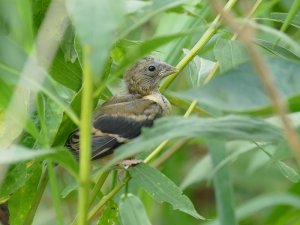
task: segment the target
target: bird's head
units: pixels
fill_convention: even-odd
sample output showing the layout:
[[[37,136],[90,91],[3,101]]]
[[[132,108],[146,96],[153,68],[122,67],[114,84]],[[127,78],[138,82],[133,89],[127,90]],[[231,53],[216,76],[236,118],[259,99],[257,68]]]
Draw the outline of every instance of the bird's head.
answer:
[[[165,77],[176,72],[177,72],[177,68],[160,61],[153,57],[148,56],[142,59],[135,64],[131,67],[125,72],[124,77],[129,93],[134,94],[138,94],[144,96],[151,94],[153,91],[157,90],[160,80]]]

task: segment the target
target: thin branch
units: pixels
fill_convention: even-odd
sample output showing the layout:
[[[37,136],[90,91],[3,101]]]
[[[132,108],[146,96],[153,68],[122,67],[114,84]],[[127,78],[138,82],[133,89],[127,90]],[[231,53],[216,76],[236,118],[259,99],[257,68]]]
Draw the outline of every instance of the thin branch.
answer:
[[[185,67],[203,48],[217,30],[221,19],[220,15],[217,15],[215,19],[213,21],[210,26],[199,40],[184,58],[177,64],[178,72],[172,75],[165,79],[165,81],[162,85],[160,89],[162,91],[166,90],[178,75]],[[229,0],[225,6],[224,7],[224,11],[228,11],[234,6],[237,1],[238,0]]]

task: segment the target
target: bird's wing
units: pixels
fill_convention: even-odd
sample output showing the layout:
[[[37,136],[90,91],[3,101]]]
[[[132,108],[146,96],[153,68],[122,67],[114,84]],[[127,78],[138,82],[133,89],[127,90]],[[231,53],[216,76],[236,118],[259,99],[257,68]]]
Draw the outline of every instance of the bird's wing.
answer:
[[[161,106],[155,102],[147,99],[136,99],[131,101],[114,104],[105,105],[99,109],[96,117],[94,118],[92,136],[92,159],[100,158],[111,153],[113,149],[133,138],[139,135],[142,127],[151,127],[154,119],[161,116],[163,114],[163,110]],[[75,131],[70,136],[67,142],[66,146],[74,151],[75,155],[79,155],[79,131]]]

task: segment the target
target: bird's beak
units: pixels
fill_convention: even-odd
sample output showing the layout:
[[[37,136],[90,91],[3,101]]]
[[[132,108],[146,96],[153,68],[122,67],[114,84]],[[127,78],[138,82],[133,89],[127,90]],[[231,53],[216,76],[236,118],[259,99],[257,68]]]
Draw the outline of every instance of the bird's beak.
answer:
[[[178,69],[177,68],[167,64],[166,63],[165,67],[161,73],[161,76],[162,78],[168,76],[177,72],[178,72]]]

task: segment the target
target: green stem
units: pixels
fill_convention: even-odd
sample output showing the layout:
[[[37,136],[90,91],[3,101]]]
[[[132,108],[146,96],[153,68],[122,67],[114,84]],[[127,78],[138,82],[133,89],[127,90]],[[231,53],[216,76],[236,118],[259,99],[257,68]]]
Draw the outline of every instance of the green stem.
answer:
[[[185,67],[199,52],[205,45],[210,39],[212,36],[217,30],[221,19],[220,15],[217,15],[217,16],[213,21],[210,26],[199,40],[184,58],[177,64],[178,72],[168,77],[162,85],[160,89],[162,92],[168,88],[173,81],[178,75]],[[238,0],[229,0],[225,6],[224,9],[226,11],[230,10],[235,4]]]
[[[78,225],[87,225],[87,219],[89,203],[89,198],[90,176],[90,169],[91,147],[91,134],[92,126],[91,128],[92,114],[92,108],[93,106],[92,101],[93,85],[93,81],[89,63],[87,60],[88,54],[88,49],[84,48],[83,76],[83,83],[82,100],[81,109],[80,132],[80,159],[79,166],[80,164],[79,179],[79,192],[78,215]]]
[[[94,207],[91,211],[88,216],[88,222],[90,222],[93,217],[102,210],[102,208],[114,195],[120,191],[131,178],[132,177],[128,176],[124,178],[115,188],[102,198],[100,202],[96,205]]]
[[[297,14],[299,12],[300,4],[300,0],[295,0],[290,10],[289,11],[287,16],[283,24],[280,29],[281,32],[285,32],[290,23]],[[280,41],[280,37],[278,37],[274,44],[275,46],[278,45],[279,41]]]
[[[108,176],[110,172],[111,171],[104,171],[101,175],[97,181],[97,182],[93,188],[91,195],[89,206],[91,206],[93,203],[97,196],[97,195],[101,189]]]
[[[48,172],[50,184],[52,194],[52,198],[54,202],[56,215],[57,217],[57,224],[59,225],[63,225],[63,219],[61,207],[61,202],[59,193],[57,180],[55,174],[52,161],[50,160],[48,160]]]

